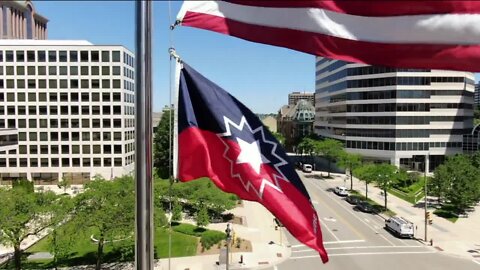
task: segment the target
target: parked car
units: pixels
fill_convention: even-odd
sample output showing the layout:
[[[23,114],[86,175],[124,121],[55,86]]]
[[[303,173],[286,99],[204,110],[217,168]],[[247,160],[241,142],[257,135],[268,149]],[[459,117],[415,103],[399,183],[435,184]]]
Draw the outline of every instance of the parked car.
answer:
[[[311,173],[313,168],[311,164],[303,164],[303,172],[310,173]]]
[[[363,212],[368,213],[373,213],[373,207],[367,202],[364,201],[359,203],[354,207],[357,209]]]
[[[334,193],[340,196],[348,196],[348,192],[346,188],[347,187],[338,186],[334,189]]]
[[[413,223],[401,217],[391,217],[385,221],[385,228],[390,231],[395,235],[398,237],[414,238],[414,229],[415,227]]]
[[[349,195],[349,196],[346,197],[346,201],[351,204],[354,205],[356,205],[360,203],[361,202],[363,201],[359,198],[358,197]]]

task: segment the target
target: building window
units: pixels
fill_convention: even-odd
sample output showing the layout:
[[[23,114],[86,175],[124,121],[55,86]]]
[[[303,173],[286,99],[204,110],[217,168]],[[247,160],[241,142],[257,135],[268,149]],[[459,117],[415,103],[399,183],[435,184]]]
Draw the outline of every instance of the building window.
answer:
[[[90,145],[82,145],[82,153],[85,154],[90,154]]]
[[[99,51],[91,51],[91,62],[99,62]]]
[[[76,51],[71,51],[69,52],[70,56],[70,62],[78,62],[78,52]]]
[[[78,75],[78,67],[76,66],[70,66],[70,75]]]
[[[88,76],[89,74],[89,67],[87,66],[82,66],[80,67],[81,75],[84,76]]]
[[[112,62],[120,62],[121,59],[119,58],[121,58],[120,51],[112,51]]]
[[[35,66],[28,66],[27,69],[27,74],[30,75],[36,75],[36,70]]]
[[[101,52],[102,56],[102,62],[110,62],[110,51],[103,51]]]
[[[88,54],[88,51],[81,51],[80,54],[80,58],[81,62],[87,62],[89,61],[88,56],[89,52]]]
[[[27,51],[27,61],[30,62],[35,62],[35,51]]]
[[[66,66],[60,66],[59,69],[59,75],[68,75],[68,67]]]
[[[30,154],[37,154],[38,152],[37,145],[31,145],[29,146]]]
[[[63,158],[61,159],[62,163],[62,167],[70,167],[70,165],[69,158]]]
[[[55,51],[48,51],[48,56],[49,62],[56,62],[57,60],[57,52]]]
[[[44,51],[37,51],[37,61],[40,62],[46,62],[46,52]]]
[[[24,62],[25,60],[25,52],[23,51],[16,51],[16,54],[17,62]]]
[[[102,66],[102,75],[110,75],[110,67],[108,66]]]
[[[67,62],[67,51],[59,51],[59,61],[62,62]]]
[[[23,66],[17,66],[17,75],[21,75],[21,76],[25,75],[25,67]]]

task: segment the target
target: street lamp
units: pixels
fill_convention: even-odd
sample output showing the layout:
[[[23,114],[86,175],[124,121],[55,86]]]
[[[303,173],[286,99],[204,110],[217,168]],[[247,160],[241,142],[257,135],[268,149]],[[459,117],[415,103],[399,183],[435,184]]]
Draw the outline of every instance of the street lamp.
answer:
[[[229,268],[229,251],[231,239],[232,238],[231,235],[232,230],[230,228],[230,223],[227,223],[227,227],[225,231],[226,235],[226,242],[227,246],[226,253],[226,270],[230,269]]]

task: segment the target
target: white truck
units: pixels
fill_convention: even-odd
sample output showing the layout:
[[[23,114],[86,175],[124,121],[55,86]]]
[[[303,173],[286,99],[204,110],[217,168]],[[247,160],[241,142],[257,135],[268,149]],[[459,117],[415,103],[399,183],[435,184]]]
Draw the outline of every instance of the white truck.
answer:
[[[391,217],[385,221],[385,228],[390,231],[394,234],[399,237],[414,238],[414,235],[415,225],[411,222],[401,217]]]

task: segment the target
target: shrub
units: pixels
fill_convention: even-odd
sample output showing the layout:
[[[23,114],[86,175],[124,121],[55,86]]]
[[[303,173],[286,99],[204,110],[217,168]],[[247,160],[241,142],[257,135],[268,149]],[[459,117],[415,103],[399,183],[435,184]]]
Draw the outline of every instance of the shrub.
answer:
[[[214,245],[218,243],[222,240],[226,238],[226,234],[222,232],[216,231],[205,231],[201,236],[200,242],[203,248],[207,249],[207,250]]]
[[[196,227],[195,225],[187,224],[183,223],[172,227],[174,231],[185,234],[200,237],[206,230],[207,229]]]

